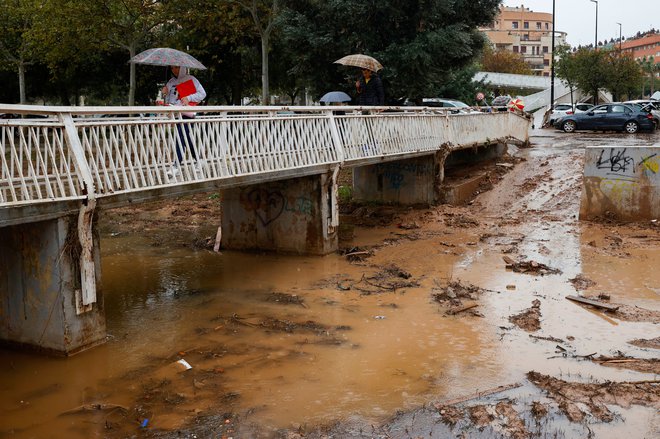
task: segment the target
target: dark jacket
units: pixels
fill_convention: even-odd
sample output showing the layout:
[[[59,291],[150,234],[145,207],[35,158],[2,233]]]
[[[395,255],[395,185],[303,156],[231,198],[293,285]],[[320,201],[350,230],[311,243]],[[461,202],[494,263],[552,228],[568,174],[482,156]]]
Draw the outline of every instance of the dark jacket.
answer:
[[[364,106],[379,106],[384,105],[385,101],[383,84],[379,76],[374,72],[367,84],[363,75],[359,80],[358,95],[358,104]]]

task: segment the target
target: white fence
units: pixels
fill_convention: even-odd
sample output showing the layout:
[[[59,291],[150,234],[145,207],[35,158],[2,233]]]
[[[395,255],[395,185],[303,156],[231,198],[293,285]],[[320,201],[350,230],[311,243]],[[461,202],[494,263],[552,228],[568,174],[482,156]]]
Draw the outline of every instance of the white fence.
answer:
[[[451,114],[437,108],[279,107],[197,107],[195,118],[184,118],[180,107],[46,107],[0,105],[0,113],[22,114],[24,118],[0,119],[0,208],[40,203],[102,197],[122,193],[142,191],[201,182],[298,170],[321,165],[349,165],[374,160],[393,160],[404,155],[430,153],[447,144],[456,149],[508,138],[527,141],[530,121],[525,117],[509,112],[482,113],[478,112]]]

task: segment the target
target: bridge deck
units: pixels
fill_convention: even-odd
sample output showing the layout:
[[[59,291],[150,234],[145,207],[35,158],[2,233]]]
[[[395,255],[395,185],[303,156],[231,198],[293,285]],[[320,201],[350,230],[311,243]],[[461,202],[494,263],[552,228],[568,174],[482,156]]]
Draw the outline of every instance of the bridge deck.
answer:
[[[19,113],[42,116],[0,120],[0,226],[37,220],[45,216],[72,209],[84,199],[94,198],[100,202],[117,203],[216,188],[230,187],[320,172],[340,166],[355,166],[434,153],[445,145],[455,149],[506,139],[527,140],[528,119],[511,112],[451,114],[436,108],[370,108],[368,113],[357,107],[197,107],[195,119],[182,118],[180,107],[46,107],[0,105],[0,113]],[[177,147],[183,153],[178,175],[171,175],[171,169],[178,164]]]

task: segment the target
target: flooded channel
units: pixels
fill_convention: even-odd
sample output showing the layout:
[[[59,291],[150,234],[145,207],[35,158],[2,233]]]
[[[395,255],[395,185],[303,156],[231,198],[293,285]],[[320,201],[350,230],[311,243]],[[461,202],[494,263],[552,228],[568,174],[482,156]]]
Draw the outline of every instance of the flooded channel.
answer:
[[[102,286],[105,297],[108,343],[70,358],[50,358],[0,349],[0,437],[41,438],[125,437],[139,434],[140,429],[178,430],[202,415],[240,416],[264,436],[283,428],[294,429],[356,418],[379,424],[397,412],[523,380],[528,371],[581,380],[637,381],[654,377],[627,369],[607,368],[569,357],[555,358],[554,344],[537,342],[511,324],[508,318],[531,306],[533,299],[541,298],[542,328],[534,335],[574,339],[571,346],[579,353],[610,353],[624,345],[628,354],[644,358],[657,357],[657,350],[637,348],[626,343],[632,339],[658,337],[657,323],[621,321],[567,302],[564,296],[577,293],[570,280],[581,274],[592,280],[616,302],[632,303],[658,312],[660,243],[657,232],[633,232],[631,247],[617,249],[607,227],[583,225],[576,219],[580,181],[574,161],[581,153],[569,147],[552,150],[539,139],[540,148],[517,152],[531,162],[555,158],[544,180],[527,194],[516,196],[526,178],[524,174],[507,189],[497,187],[475,205],[460,211],[445,207],[418,211],[402,210],[388,227],[354,228],[351,246],[379,245],[372,256],[356,262],[340,254],[312,257],[224,251],[220,254],[188,245],[197,238],[214,235],[213,223],[192,231],[178,231],[155,223],[144,234],[119,230],[117,221],[108,221],[102,236]],[[433,298],[433,293],[455,280],[485,289],[475,315],[448,315]],[[547,276],[526,275],[506,270],[501,256],[510,254],[542,262],[561,271]],[[638,407],[626,414],[642,433],[653,431],[658,416]],[[476,218],[476,224],[447,226],[456,216]],[[617,435],[631,427],[620,423],[612,429]]]

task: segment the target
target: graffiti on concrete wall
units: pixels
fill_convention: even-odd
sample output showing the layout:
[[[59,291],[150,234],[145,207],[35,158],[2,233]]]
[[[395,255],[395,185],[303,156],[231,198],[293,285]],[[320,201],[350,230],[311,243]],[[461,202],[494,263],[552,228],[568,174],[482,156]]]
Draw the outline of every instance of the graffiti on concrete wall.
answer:
[[[372,172],[383,176],[383,178],[387,180],[391,189],[400,189],[406,185],[406,175],[421,175],[433,172],[433,167],[430,163],[414,162],[392,162],[388,163],[383,163],[375,165]]]
[[[657,153],[653,153],[644,155],[638,155],[637,159],[634,153],[632,153],[626,148],[619,149],[615,148],[602,148],[596,161],[596,168],[600,170],[605,170],[609,176],[614,175],[622,177],[635,178],[648,172],[654,174],[658,173],[660,166]]]
[[[241,191],[241,203],[244,209],[249,212],[254,212],[260,223],[265,227],[277,220],[285,211],[297,215],[313,216],[313,202],[310,198],[303,196],[286,197],[280,189],[270,190],[263,188],[249,188]]]
[[[607,212],[612,212],[623,218],[655,218],[660,212],[660,206],[656,200],[660,199],[660,148],[639,146],[622,148],[616,147],[588,148],[586,155],[584,177],[584,188],[582,197],[581,216],[589,217],[603,214]]]

